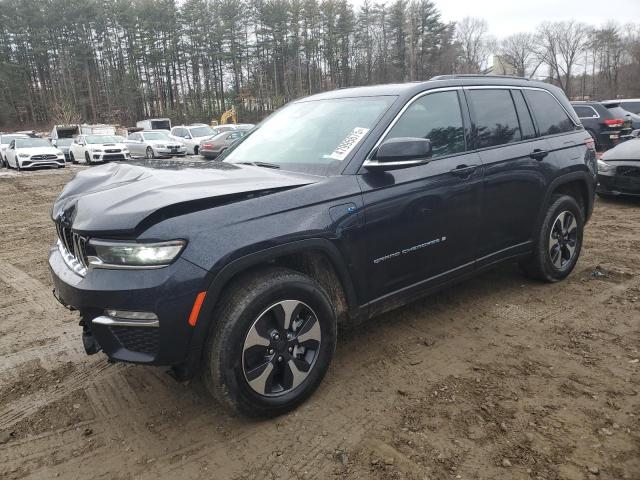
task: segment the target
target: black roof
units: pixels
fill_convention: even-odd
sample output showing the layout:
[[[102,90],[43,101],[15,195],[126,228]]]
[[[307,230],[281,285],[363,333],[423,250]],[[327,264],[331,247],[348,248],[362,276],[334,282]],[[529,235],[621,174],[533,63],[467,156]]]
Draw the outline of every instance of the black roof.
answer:
[[[458,86],[479,86],[486,85],[536,87],[554,91],[558,88],[548,83],[517,77],[482,75],[446,75],[435,77],[426,81],[389,84],[344,88],[325,92],[306,97],[297,101],[341,98],[390,95],[397,96],[407,95],[412,96],[419,92],[435,88]]]

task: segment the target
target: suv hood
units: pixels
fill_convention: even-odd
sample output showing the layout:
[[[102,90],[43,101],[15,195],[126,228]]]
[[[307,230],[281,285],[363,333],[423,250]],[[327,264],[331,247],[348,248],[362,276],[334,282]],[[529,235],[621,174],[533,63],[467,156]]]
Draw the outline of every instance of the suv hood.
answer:
[[[210,162],[146,160],[141,162],[121,163],[110,163],[90,168],[79,173],[65,187],[53,206],[52,217],[54,221],[60,221],[77,231],[86,233],[107,232],[112,235],[129,235],[135,233],[142,222],[152,216],[159,221],[167,216],[213,207],[222,204],[318,182],[319,177],[246,165],[237,165],[221,162]]]

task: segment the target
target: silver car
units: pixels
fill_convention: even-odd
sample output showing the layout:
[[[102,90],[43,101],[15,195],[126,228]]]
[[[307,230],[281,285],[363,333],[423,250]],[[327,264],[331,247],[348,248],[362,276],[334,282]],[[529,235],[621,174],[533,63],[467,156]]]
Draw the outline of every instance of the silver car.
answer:
[[[210,159],[215,158],[221,154],[233,144],[244,136],[248,132],[240,130],[233,130],[220,133],[214,137],[201,141],[199,151],[202,156]]]
[[[163,131],[156,131],[144,131],[131,133],[125,142],[125,144],[132,156],[139,157],[153,158],[162,157],[186,156],[186,147]]]

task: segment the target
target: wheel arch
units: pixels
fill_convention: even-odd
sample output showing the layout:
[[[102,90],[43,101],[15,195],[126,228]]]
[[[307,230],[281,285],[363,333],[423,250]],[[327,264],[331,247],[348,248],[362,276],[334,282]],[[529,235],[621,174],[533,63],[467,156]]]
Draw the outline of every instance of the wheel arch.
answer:
[[[224,291],[243,276],[270,266],[281,266],[308,275],[319,283],[326,291],[335,307],[339,323],[345,323],[362,315],[358,302],[354,285],[343,258],[337,247],[330,240],[316,238],[297,241],[269,248],[232,260],[215,273],[211,272],[208,278],[209,284],[192,338],[189,356],[187,360],[185,376],[188,376],[198,368],[206,339],[216,323],[213,313]]]
[[[594,182],[587,172],[581,171],[579,172],[574,172],[563,175],[553,180],[548,188],[538,216],[538,220],[537,225],[539,225],[543,218],[547,207],[553,195],[558,194],[565,194],[574,198],[582,208],[585,216],[585,224],[589,219],[593,210],[595,190]]]

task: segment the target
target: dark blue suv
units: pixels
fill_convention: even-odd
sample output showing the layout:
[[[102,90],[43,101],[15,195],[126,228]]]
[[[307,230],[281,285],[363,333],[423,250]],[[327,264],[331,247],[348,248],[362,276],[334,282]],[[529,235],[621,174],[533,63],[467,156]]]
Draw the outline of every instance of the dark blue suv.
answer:
[[[572,271],[580,254],[584,225],[592,213],[596,168],[594,144],[561,91],[547,84],[512,78],[449,75],[424,82],[336,90],[298,100],[276,112],[225,153],[220,162],[149,161],[101,165],[79,173],[64,189],[51,211],[59,237],[48,258],[58,300],[80,312],[86,352],[104,351],[111,360],[170,366],[182,379],[200,373],[215,399],[246,415],[269,416],[286,412],[305,400],[320,383],[333,356],[338,325],[356,323],[506,261],[519,261],[526,275],[549,282],[561,280]]]

